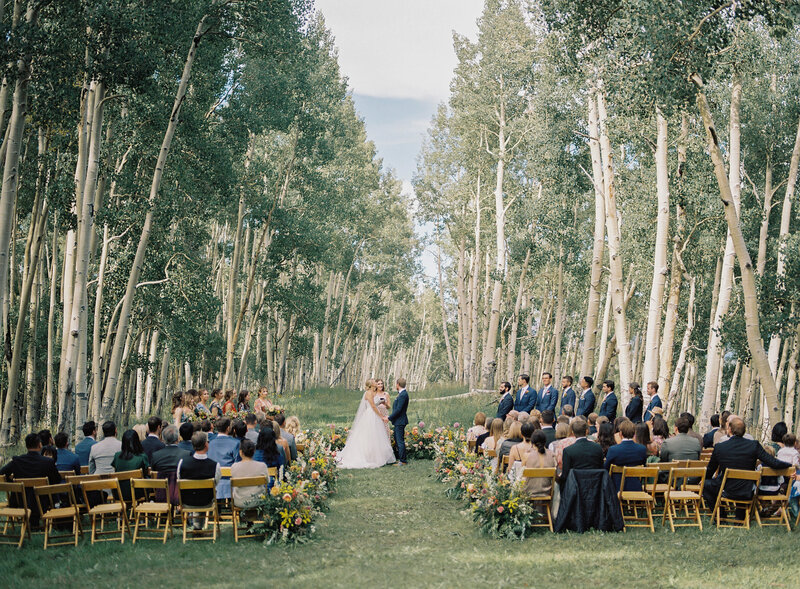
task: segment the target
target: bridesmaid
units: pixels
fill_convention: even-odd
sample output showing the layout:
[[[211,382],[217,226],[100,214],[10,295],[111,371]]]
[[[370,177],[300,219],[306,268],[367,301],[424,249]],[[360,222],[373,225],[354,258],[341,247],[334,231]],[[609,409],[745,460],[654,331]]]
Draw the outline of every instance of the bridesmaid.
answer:
[[[635,424],[642,423],[643,403],[643,398],[641,388],[639,383],[633,382],[628,386],[631,394],[631,399],[625,410],[625,416]]]
[[[253,410],[257,417],[261,417],[265,415],[269,409],[273,406],[268,397],[268,389],[265,387],[261,387],[258,392],[258,397],[254,404]]]

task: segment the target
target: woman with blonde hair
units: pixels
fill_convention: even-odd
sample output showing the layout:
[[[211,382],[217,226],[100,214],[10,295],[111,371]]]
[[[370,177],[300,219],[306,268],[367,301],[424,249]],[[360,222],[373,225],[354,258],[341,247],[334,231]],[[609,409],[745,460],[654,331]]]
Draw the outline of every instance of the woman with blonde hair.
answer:
[[[181,424],[190,421],[190,416],[194,414],[193,407],[193,397],[189,392],[179,393],[176,392],[173,396],[173,408],[172,413],[175,427],[180,427]]]
[[[511,448],[523,442],[522,431],[522,425],[519,421],[514,421],[509,428],[507,436],[501,443],[497,451],[497,468],[499,469],[502,464],[503,457],[510,454]]]
[[[284,426],[286,431],[295,436],[295,439],[301,432],[301,430],[299,418],[296,416],[291,416],[286,418]]]
[[[137,433],[139,438],[140,442],[145,440],[148,434],[148,429],[146,424],[135,424],[132,429]]]
[[[344,448],[337,458],[340,467],[350,469],[377,468],[387,464],[395,462],[394,452],[391,445],[386,424],[389,418],[381,413],[376,402],[378,398],[378,388],[374,379],[368,379],[365,384],[365,391],[362,397]]]

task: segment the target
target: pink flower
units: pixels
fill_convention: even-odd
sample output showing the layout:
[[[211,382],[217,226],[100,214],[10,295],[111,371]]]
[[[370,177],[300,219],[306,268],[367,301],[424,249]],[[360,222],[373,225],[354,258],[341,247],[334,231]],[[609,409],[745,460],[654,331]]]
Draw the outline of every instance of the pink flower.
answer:
[[[497,507],[497,512],[499,513],[503,513],[504,509],[505,508],[501,505]]]
[[[453,425],[454,428],[457,429],[461,427],[460,423],[459,422],[455,422]]]
[[[295,525],[300,526],[302,522],[302,519],[299,517],[297,517],[294,521]]]
[[[424,428],[425,427],[425,423],[422,421],[421,420],[418,424],[418,425],[420,428]]]

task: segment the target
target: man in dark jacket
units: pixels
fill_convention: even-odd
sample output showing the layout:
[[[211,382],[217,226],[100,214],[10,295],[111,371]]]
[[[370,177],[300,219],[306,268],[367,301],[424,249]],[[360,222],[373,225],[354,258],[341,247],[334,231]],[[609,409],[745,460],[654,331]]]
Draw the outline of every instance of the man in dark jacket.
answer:
[[[586,437],[588,429],[588,423],[581,419],[575,419],[571,425],[572,431],[577,439],[574,443],[567,447],[563,450],[561,483],[564,484],[568,477],[570,470],[576,469],[601,469],[603,466],[603,453],[599,444],[589,441]]]
[[[742,419],[737,416],[731,416],[727,422],[728,433],[730,437],[727,441],[719,443],[715,446],[707,467],[706,479],[703,491],[703,496],[707,506],[712,509],[716,503],[726,468],[755,471],[757,461],[761,461],[762,465],[775,469],[784,469],[790,467],[790,464],[779,460],[767,453],[758,441],[745,439],[746,427]],[[751,481],[733,480],[727,483],[723,492],[725,497],[744,500],[750,499],[754,492],[754,485]]]
[[[714,439],[715,433],[719,430],[720,424],[720,414],[713,414],[710,419],[712,429],[703,436],[703,448],[713,448],[714,444]]]
[[[25,441],[27,453],[22,455],[13,457],[11,461],[0,469],[0,478],[4,475],[12,475],[16,481],[23,478],[47,478],[49,484],[58,484],[62,481],[55,462],[55,460],[41,455],[41,441],[39,435],[34,432],[26,436]],[[26,495],[28,507],[31,511],[30,517],[32,526],[37,528],[40,515],[36,503],[33,488],[26,488]]]
[[[161,418],[157,416],[151,416],[148,420],[147,424],[148,428],[148,436],[142,442],[142,446],[152,466],[152,459],[153,453],[166,447],[159,437],[163,426]]]

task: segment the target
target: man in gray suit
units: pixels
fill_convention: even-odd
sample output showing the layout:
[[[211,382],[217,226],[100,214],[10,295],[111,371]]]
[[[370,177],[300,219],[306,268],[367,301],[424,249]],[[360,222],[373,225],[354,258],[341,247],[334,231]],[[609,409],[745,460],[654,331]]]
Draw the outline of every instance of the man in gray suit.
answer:
[[[151,468],[159,473],[160,478],[167,478],[160,475],[177,471],[177,466],[181,459],[189,457],[190,453],[177,445],[179,434],[178,429],[174,425],[170,425],[163,430],[162,437],[166,445],[165,447],[154,452],[151,461]]]
[[[116,424],[112,421],[105,421],[102,426],[102,430],[104,437],[103,441],[98,442],[91,447],[89,455],[89,474],[107,474],[115,472],[111,464],[115,454],[121,450],[121,443],[116,437]]]
[[[660,453],[661,462],[668,462],[676,460],[698,460],[701,452],[701,442],[689,434],[690,426],[689,420],[685,415],[681,415],[676,421],[675,427],[676,431],[676,435],[666,440],[662,445]]]

